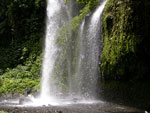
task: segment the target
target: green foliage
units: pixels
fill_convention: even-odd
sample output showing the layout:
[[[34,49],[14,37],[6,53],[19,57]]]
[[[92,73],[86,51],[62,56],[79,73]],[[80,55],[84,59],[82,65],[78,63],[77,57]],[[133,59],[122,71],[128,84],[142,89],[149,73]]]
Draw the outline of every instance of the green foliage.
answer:
[[[35,41],[33,40],[29,40],[22,44],[22,47],[20,49],[21,53],[19,54],[22,56],[18,57],[18,60],[23,62],[22,64],[18,64],[16,67],[12,68],[8,68],[4,71],[6,72],[1,72],[0,81],[0,93],[14,93],[16,92],[21,93],[29,88],[32,88],[39,89],[40,79],[39,80],[41,73],[41,69],[40,71],[41,65],[41,60],[42,58],[40,45],[41,45],[42,40],[38,41],[40,40]],[[33,39],[35,38],[36,40],[35,36]],[[40,36],[39,33],[38,35]]]
[[[108,0],[106,6],[104,13],[103,19],[104,39],[104,45],[103,52],[101,57],[102,61],[101,68],[101,73],[105,80],[113,80],[140,80],[148,78],[148,73],[150,73],[149,69],[150,65],[146,62],[149,62],[149,57],[150,55],[148,51],[150,48],[147,44],[149,42],[149,34],[148,30],[150,25],[148,20],[146,19],[150,18],[148,11],[149,11],[149,5],[145,3],[149,1],[145,0],[144,3],[131,1],[133,0],[123,1],[115,0],[111,0],[113,1]],[[143,8],[147,9],[145,10],[141,9]],[[137,12],[139,11],[140,13]],[[143,16],[140,15],[142,14]]]
[[[36,79],[37,80],[28,79],[30,78],[20,79],[16,79],[8,78],[10,79],[5,78],[4,80],[3,78],[2,86],[0,88],[0,93],[6,93],[4,94],[13,93],[22,93],[28,89],[29,88],[33,88],[37,89],[38,87],[38,83],[39,85],[40,80]]]
[[[41,66],[41,56],[38,56],[35,61],[33,59],[32,54],[29,58],[29,60],[25,63],[24,67],[23,65],[19,65],[15,68],[11,69],[7,69],[5,73],[4,74],[0,76],[0,93],[21,93],[28,89],[28,88],[32,88],[39,89],[40,78],[41,72],[40,70]]]
[[[2,0],[0,6],[0,54],[1,52],[0,59],[0,93],[7,93],[18,92],[20,93],[24,91],[28,88],[34,88],[38,89],[39,88],[41,71],[40,69],[41,67],[42,51],[42,39],[44,34],[45,20],[45,14],[46,0],[10,0],[12,1],[6,0]]]
[[[43,0],[37,0],[33,1],[27,0],[13,0],[11,1],[7,0],[3,0],[1,1],[0,10],[0,32],[0,50],[1,54],[0,59],[0,69],[1,69],[5,70],[7,67],[12,68],[16,66],[18,65],[16,64],[22,64],[26,59],[28,57],[34,44],[35,43],[43,37],[44,26],[45,14],[45,1]],[[26,52],[23,53],[23,49],[25,48],[27,49]],[[28,44],[26,43],[31,43],[31,47],[30,44],[26,45]],[[23,54],[24,58],[21,58]]]

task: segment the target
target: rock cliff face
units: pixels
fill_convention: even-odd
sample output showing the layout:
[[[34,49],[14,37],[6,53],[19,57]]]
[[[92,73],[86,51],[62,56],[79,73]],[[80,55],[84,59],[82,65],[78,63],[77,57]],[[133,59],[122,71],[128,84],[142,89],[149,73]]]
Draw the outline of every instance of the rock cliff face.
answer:
[[[150,64],[147,62],[150,62],[150,36],[149,38],[150,32],[149,33],[150,27],[150,1],[148,0],[141,1],[129,0],[108,0],[108,2],[105,9],[103,18],[104,44],[103,52],[101,57],[102,59],[101,69],[102,75],[103,76],[105,80],[121,80],[125,81],[132,80],[147,80],[148,77],[150,73]]]

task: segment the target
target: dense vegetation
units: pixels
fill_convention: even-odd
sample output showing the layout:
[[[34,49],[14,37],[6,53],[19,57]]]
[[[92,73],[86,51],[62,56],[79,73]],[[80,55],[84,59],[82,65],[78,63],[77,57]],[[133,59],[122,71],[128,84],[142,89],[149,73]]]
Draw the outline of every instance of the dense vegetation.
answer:
[[[29,88],[36,86],[36,89],[39,83],[40,70],[41,60],[42,38],[44,33],[44,29],[45,23],[44,25],[45,15],[45,7],[46,5],[44,0],[31,0],[33,1],[25,0],[11,0],[13,1],[6,0],[2,0],[0,6],[0,41],[0,54],[1,52],[0,59],[0,93],[21,92],[25,91],[28,87]]]

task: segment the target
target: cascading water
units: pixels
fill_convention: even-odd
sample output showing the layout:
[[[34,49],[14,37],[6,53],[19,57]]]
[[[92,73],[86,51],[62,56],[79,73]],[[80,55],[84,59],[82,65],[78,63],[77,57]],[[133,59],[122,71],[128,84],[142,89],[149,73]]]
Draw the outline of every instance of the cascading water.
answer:
[[[64,41],[65,39],[66,44],[62,47],[58,44],[59,40],[63,40],[59,36],[60,28],[66,25],[69,20],[76,14],[71,13],[76,11],[71,11],[72,9],[71,3],[70,5],[64,5],[64,0],[47,0],[47,25],[46,29],[45,48],[43,60],[42,75],[41,90],[40,95],[38,99],[33,98],[32,101],[41,105],[46,105],[50,104],[53,105],[63,104],[68,101],[74,101],[78,102],[82,100],[91,100],[96,99],[97,89],[98,70],[100,51],[100,20],[104,7],[106,3],[105,1],[100,5],[92,15],[85,18],[81,23],[78,35],[71,32],[71,30],[69,31],[70,35],[65,37]]]
[[[56,57],[55,57],[57,50],[57,48],[55,44],[55,37],[56,33],[58,30],[59,25],[58,22],[59,21],[57,17],[57,12],[59,12],[61,6],[60,5],[59,1],[55,0],[50,0],[48,1],[47,12],[47,25],[46,32],[45,47],[44,58],[43,62],[42,75],[42,79],[41,94],[41,98],[44,99],[44,100],[49,98],[50,96],[50,91],[51,93],[50,89],[51,90],[49,82],[50,76],[50,74],[51,76],[53,72],[53,68],[55,61]]]
[[[66,24],[71,18],[71,14],[67,11],[69,11],[70,6],[65,5],[63,0],[48,0],[47,3],[47,25],[46,30],[45,47],[44,56],[43,60],[42,75],[42,79],[41,88],[40,97],[39,97],[41,101],[45,104],[45,103],[49,103],[50,101],[54,100],[56,92],[56,90],[58,90],[55,85],[55,81],[52,78],[54,70],[55,63],[58,55],[57,52],[58,52],[58,48],[56,44],[56,38],[60,28]]]
[[[97,87],[98,75],[98,71],[100,52],[100,33],[100,19],[104,8],[106,3],[106,1],[104,1],[96,10],[91,16],[90,18],[86,19],[86,22],[84,19],[80,27],[80,33],[78,43],[79,43],[78,48],[78,60],[76,70],[78,88],[76,86],[76,89],[78,89],[78,93],[81,97],[81,98],[88,99],[95,99],[95,98],[97,94]]]

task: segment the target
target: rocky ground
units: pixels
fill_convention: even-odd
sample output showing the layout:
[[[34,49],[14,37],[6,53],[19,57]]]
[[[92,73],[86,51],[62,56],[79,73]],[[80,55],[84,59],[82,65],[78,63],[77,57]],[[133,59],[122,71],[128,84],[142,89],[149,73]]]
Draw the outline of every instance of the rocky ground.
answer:
[[[96,103],[89,103],[91,104],[85,103],[82,104],[80,103],[77,104],[77,103],[65,105],[54,106],[48,105],[50,106],[41,106],[37,107],[36,105],[36,107],[30,106],[24,106],[17,104],[16,105],[12,103],[7,103],[1,102],[0,105],[0,111],[7,111],[9,113],[145,113],[144,111],[136,109],[136,108],[127,107],[119,105],[112,103],[104,102],[100,101]]]

